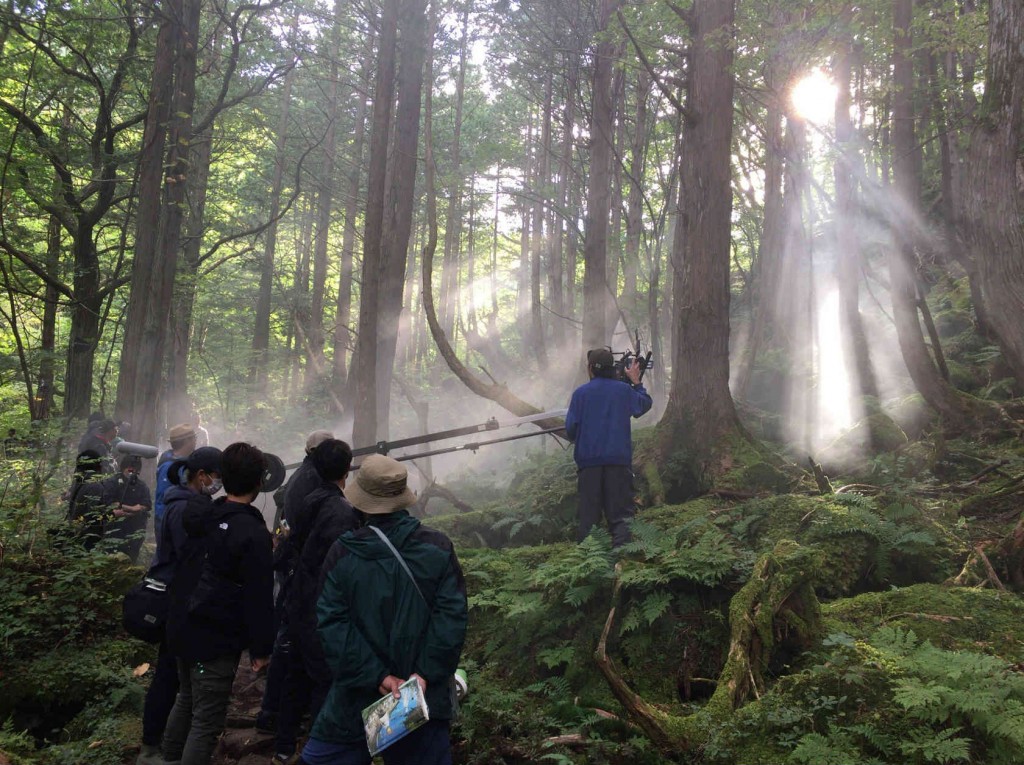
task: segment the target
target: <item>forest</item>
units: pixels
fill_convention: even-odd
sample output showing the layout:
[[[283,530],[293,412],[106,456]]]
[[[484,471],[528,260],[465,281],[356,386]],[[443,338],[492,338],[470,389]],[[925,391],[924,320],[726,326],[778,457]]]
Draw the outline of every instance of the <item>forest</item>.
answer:
[[[127,440],[166,449],[172,425],[201,420],[217,447],[244,439],[288,461],[300,458],[306,432],[327,427],[355,448],[479,423],[533,417],[514,442],[468,447],[459,453],[407,461],[422,521],[452,538],[465,572],[471,617],[463,659],[471,687],[453,734],[455,763],[843,765],[1024,762],[1024,14],[1022,0],[62,0],[0,0],[0,725],[0,765],[117,765],[136,761],[142,705],[157,649],[122,632],[121,597],[146,569],[122,554],[67,546],[67,499],[79,438],[94,410],[122,425]],[[617,550],[604,527],[576,544],[577,473],[559,414],[585,377],[588,348],[652,355],[644,383],[654,402],[632,432],[637,510],[630,543]],[[214,761],[221,765],[268,763],[271,752],[244,705],[262,680],[245,680]]]

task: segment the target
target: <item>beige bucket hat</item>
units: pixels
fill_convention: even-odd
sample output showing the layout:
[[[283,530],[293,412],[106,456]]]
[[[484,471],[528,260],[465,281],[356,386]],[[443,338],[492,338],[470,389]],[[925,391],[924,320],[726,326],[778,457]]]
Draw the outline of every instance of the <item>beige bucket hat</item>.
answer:
[[[387,514],[413,505],[417,499],[416,495],[407,485],[407,468],[392,458],[382,455],[369,455],[361,463],[355,474],[355,479],[345,486],[345,496],[354,507],[367,514]]]

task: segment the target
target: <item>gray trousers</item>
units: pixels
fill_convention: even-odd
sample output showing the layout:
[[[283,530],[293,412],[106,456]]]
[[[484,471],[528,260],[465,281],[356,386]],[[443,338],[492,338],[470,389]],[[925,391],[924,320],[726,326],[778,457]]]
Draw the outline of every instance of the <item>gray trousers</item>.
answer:
[[[219,737],[223,732],[233,683],[240,655],[235,654],[203,662],[196,662],[177,659],[179,682],[179,690],[165,729],[162,750],[166,765],[209,765]]]
[[[635,494],[633,484],[633,474],[630,466],[622,465],[603,466],[582,468],[578,470],[578,510],[579,520],[578,541],[582,542],[604,514],[612,539],[613,547],[618,547],[630,541],[629,523],[635,512]]]

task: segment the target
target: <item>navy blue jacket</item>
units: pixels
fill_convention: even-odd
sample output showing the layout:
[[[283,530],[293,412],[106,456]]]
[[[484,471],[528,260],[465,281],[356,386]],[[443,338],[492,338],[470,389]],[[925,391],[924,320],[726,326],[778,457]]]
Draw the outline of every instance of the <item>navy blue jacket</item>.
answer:
[[[182,523],[188,536],[183,556],[179,561],[171,587],[167,631],[168,646],[172,654],[188,661],[205,661],[238,653],[247,648],[251,657],[270,657],[275,637],[273,598],[272,541],[260,512],[253,506],[218,498],[207,508],[188,502]]]
[[[157,546],[148,575],[168,584],[173,580],[177,565],[182,556],[188,537],[184,524],[184,518],[189,507],[197,508],[192,513],[212,508],[212,500],[209,496],[193,491],[186,486],[180,486],[171,484],[164,495],[165,511],[162,522],[156,524]]]
[[[609,378],[595,377],[573,391],[565,423],[567,436],[574,444],[574,458],[579,468],[613,465],[630,465],[632,461],[632,447],[630,417],[638,418],[651,409],[652,399],[642,385],[632,386],[626,382]]]

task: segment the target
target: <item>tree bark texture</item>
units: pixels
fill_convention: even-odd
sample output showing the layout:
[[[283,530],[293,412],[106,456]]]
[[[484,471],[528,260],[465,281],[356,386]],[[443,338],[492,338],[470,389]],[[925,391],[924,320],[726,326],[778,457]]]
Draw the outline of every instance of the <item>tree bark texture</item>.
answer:
[[[382,247],[383,272],[381,277],[380,306],[378,315],[379,339],[377,352],[378,406],[378,437],[387,437],[389,426],[390,394],[396,354],[396,349],[406,283],[404,278],[412,229],[418,161],[420,121],[422,104],[423,71],[427,47],[432,40],[426,14],[427,0],[404,0],[402,13],[399,18],[400,50],[393,150],[394,164],[389,170],[390,184],[387,201],[388,224],[385,229]]]
[[[989,9],[988,62],[984,95],[976,124],[971,133],[964,174],[959,227],[973,257],[984,309],[980,314],[986,317],[1018,382],[1024,386],[1024,331],[1020,322],[1024,313],[1024,5],[1018,0],[992,0]]]
[[[187,194],[188,215],[179,271],[174,287],[174,298],[171,354],[168,393],[168,415],[171,422],[183,421],[191,416],[192,403],[188,388],[188,364],[191,347],[194,307],[201,263],[205,210],[213,143],[213,130],[209,129],[192,139],[190,155],[191,171],[188,179]]]
[[[137,243],[117,394],[118,417],[133,422],[133,436],[143,442],[155,443],[162,424],[160,415],[165,351],[180,237],[188,169],[188,146],[191,139],[195,89],[200,3],[196,0],[172,0],[165,9],[154,66],[153,86],[143,148],[144,162],[140,174]]]
[[[350,389],[354,417],[352,438],[355,445],[373,443],[377,440],[377,412],[378,386],[376,360],[378,341],[378,307],[382,270],[382,237],[385,215],[387,159],[394,96],[398,13],[401,0],[385,0],[383,4],[370,132],[366,211],[364,216],[363,261],[358,329]]]
[[[666,435],[676,450],[682,450],[691,466],[694,491],[701,492],[710,486],[713,476],[712,456],[724,434],[737,431],[738,424],[729,388],[729,322],[732,185],[731,180],[731,142],[733,118],[733,74],[732,76],[735,0],[699,0],[692,6],[688,106],[689,118],[685,120],[680,161],[681,189],[673,252],[673,377],[664,421]]]
[[[913,74],[911,27],[913,12],[913,0],[894,0],[893,11],[894,41],[893,58],[894,80],[892,124],[893,183],[900,210],[898,218],[893,222],[895,241],[889,249],[890,288],[894,317],[901,353],[914,384],[928,403],[954,428],[963,425],[968,414],[964,399],[940,375],[926,345],[918,313],[918,294],[915,247],[920,188],[914,149],[916,139],[912,104]]]

